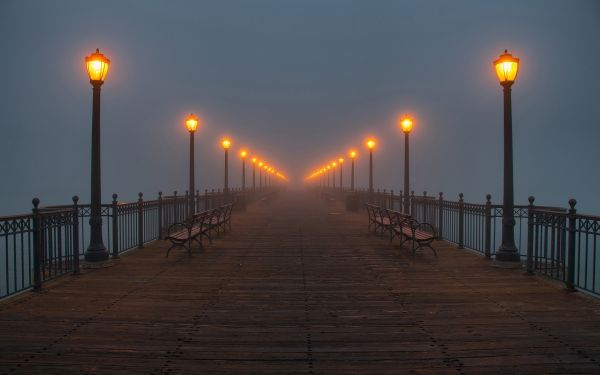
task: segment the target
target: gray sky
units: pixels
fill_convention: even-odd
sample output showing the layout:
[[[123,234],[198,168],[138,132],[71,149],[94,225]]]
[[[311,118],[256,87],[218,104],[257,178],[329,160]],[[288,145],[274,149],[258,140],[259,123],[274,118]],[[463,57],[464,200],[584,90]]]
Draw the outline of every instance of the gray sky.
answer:
[[[4,78],[0,91],[1,128],[0,147],[0,214],[29,211],[31,198],[38,195],[44,204],[66,203],[74,193],[89,200],[91,121],[91,88],[84,70],[83,57],[98,47],[113,61],[102,94],[102,172],[104,201],[115,191],[125,200],[133,200],[139,190],[154,198],[158,191],[185,190],[187,183],[188,135],[182,122],[190,111],[202,116],[203,123],[197,134],[197,187],[222,187],[222,152],[217,141],[224,134],[232,136],[236,152],[242,144],[279,166],[298,183],[310,169],[355,147],[361,152],[357,164],[358,185],[366,185],[365,135],[374,134],[380,141],[375,156],[375,186],[398,189],[402,186],[403,138],[395,123],[397,116],[407,111],[417,119],[411,138],[411,185],[416,191],[445,192],[449,199],[464,191],[467,201],[482,201],[488,192],[500,203],[502,180],[502,92],[490,63],[506,48],[522,60],[519,76],[513,88],[513,114],[515,161],[515,198],[520,204],[533,194],[540,204],[564,204],[574,196],[581,211],[600,213],[600,200],[594,188],[600,181],[598,170],[600,59],[600,2],[591,0],[417,1],[283,1],[132,1],[0,0],[0,69]],[[236,158],[232,163],[232,184],[240,185],[240,164]]]

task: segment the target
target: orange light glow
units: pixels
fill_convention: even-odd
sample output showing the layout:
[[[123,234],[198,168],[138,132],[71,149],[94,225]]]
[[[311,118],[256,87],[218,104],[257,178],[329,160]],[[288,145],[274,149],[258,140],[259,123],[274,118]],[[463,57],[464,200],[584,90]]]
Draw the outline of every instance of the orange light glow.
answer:
[[[197,130],[198,124],[199,122],[197,117],[196,117],[192,114],[190,114],[186,120],[185,123],[188,131],[190,132],[194,132]]]
[[[373,150],[374,149],[376,145],[376,141],[373,139],[368,139],[366,143],[367,147],[369,150]]]
[[[240,156],[243,160],[244,159],[247,157],[247,152],[246,150],[242,150],[241,152],[240,150]]]
[[[401,128],[404,133],[410,133],[412,129],[413,125],[413,120],[406,114],[401,118],[399,122]]]
[[[503,54],[493,63],[495,67],[497,76],[501,84],[512,84],[515,80],[517,75],[519,63],[519,59],[509,54],[506,49]]]
[[[338,161],[341,165],[344,161],[344,159],[343,158],[339,158]]]
[[[352,150],[349,153],[350,157],[353,159],[355,159],[357,155],[356,151]]]
[[[328,165],[327,168],[329,171],[331,169],[331,165]]]
[[[332,168],[333,166],[335,168],[337,164],[335,163],[337,162],[333,162],[332,164]]]
[[[222,140],[222,147],[226,150],[230,148],[231,146],[231,140],[227,138],[226,138]]]
[[[91,82],[98,82],[102,83],[105,79],[110,65],[110,60],[100,53],[99,49],[96,49],[96,51],[85,58],[86,68]]]
[[[257,161],[257,159],[256,158],[252,158],[251,160],[254,165]]]
[[[263,162],[261,162],[263,161],[259,162],[259,167],[261,167],[262,169],[263,165]]]

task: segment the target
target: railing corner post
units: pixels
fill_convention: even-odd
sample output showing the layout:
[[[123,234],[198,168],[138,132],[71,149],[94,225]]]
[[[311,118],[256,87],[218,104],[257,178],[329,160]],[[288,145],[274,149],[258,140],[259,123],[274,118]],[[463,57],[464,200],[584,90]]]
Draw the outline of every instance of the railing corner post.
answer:
[[[526,268],[527,274],[532,275],[534,274],[533,245],[533,241],[534,223],[535,222],[534,215],[534,203],[535,199],[532,195],[528,199],[529,203],[528,207],[527,232],[527,251]]]
[[[568,241],[568,269],[566,285],[567,289],[574,291],[575,289],[575,263],[576,229],[576,211],[575,207],[576,203],[577,203],[575,199],[570,199],[568,203],[570,207],[568,211],[568,230],[569,234]]]
[[[163,208],[162,191],[159,191],[158,196],[158,238],[161,239],[163,238]]]
[[[80,273],[79,250],[79,209],[78,205],[79,197],[75,195],[72,198],[73,203],[72,210],[73,210],[72,217],[72,232],[73,250],[73,275],[76,275]]]
[[[112,215],[112,230],[113,234],[112,241],[112,254],[111,256],[113,260],[119,258],[119,229],[118,224],[119,226],[118,211],[118,195],[115,193],[113,193],[112,196],[111,217]]]
[[[143,248],[144,240],[144,235],[143,208],[143,193],[141,192],[137,195],[139,196],[138,203],[138,248]]]
[[[463,197],[464,197],[463,193],[459,193],[459,216],[458,229],[459,233],[458,234],[458,248],[463,250],[464,246],[464,201]]]
[[[33,217],[33,224],[32,222],[33,230],[33,268],[34,266],[33,275],[33,291],[37,292],[41,290],[42,286],[42,268],[41,259],[42,255],[41,242],[41,219],[39,207],[40,200],[37,197],[32,200],[33,207],[32,211]]]
[[[491,222],[492,218],[491,211],[491,194],[486,194],[486,201],[484,211],[485,224],[484,229],[484,253],[486,258],[491,260]]]
[[[439,192],[438,207],[438,228],[437,239],[439,240],[443,240],[444,236],[443,235],[443,192]]]

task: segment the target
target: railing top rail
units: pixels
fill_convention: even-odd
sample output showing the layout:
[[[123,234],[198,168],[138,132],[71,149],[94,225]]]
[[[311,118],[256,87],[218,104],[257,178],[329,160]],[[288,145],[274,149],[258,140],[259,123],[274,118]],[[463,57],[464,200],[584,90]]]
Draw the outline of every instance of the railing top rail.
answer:
[[[0,221],[8,221],[24,219],[32,218],[34,214],[30,213],[26,213],[28,214],[22,214],[12,215],[2,216],[0,217]]]

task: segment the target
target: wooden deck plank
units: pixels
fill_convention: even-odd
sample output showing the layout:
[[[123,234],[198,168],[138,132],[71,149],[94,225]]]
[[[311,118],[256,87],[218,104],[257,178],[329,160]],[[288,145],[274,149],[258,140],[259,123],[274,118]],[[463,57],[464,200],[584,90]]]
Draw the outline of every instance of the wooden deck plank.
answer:
[[[112,267],[85,271],[82,275],[63,277],[46,285],[44,293],[28,293],[0,303],[0,373],[90,373],[113,374],[148,373],[308,373],[379,374],[408,372],[417,374],[574,373],[600,374],[600,302],[579,293],[568,293],[559,284],[524,275],[521,271],[495,268],[485,259],[444,242],[436,242],[437,258],[427,248],[413,257],[410,251],[388,243],[387,238],[366,233],[366,215],[346,213],[333,204],[325,207],[311,196],[289,193],[265,205],[252,206],[246,213],[233,215],[233,231],[216,239],[214,245],[195,250],[190,258],[185,251],[174,250],[167,260],[164,256],[169,243],[159,242],[121,257]]]

